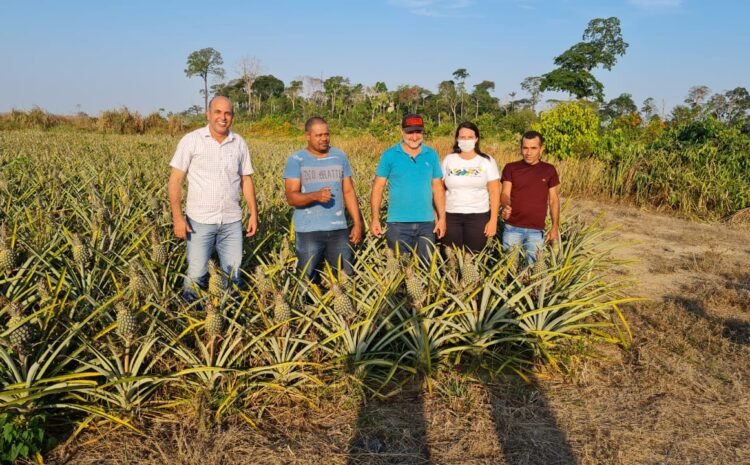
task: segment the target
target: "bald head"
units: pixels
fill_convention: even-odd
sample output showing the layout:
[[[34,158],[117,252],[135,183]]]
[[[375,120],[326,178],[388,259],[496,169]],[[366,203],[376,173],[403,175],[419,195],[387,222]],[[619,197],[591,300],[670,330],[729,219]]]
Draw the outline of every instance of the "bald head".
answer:
[[[209,102],[208,110],[209,114],[212,110],[215,102],[221,102],[227,105],[230,109],[234,109],[231,101],[228,97],[222,96],[213,96]]]
[[[206,116],[211,134],[217,141],[222,142],[227,136],[233,120],[233,110],[231,102],[228,98],[221,96],[212,97]]]

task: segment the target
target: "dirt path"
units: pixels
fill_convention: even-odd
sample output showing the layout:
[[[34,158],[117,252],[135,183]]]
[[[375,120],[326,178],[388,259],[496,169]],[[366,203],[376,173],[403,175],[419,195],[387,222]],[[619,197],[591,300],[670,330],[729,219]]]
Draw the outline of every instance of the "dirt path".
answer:
[[[722,275],[737,269],[750,270],[750,229],[718,223],[704,224],[631,207],[578,199],[571,201],[572,211],[591,221],[603,212],[602,224],[618,226],[616,237],[622,243],[622,247],[616,250],[616,257],[636,260],[628,266],[636,284],[633,293],[645,297],[662,299],[679,294],[702,283],[720,283],[723,279]]]

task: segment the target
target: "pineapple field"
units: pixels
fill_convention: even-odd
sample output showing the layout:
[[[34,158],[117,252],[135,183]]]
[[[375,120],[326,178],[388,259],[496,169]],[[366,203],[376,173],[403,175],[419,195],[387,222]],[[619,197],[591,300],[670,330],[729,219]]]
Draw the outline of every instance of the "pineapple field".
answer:
[[[541,402],[529,392],[552,381],[565,384],[561,392],[571,392],[616,364],[629,363],[641,341],[631,322],[647,334],[643,316],[652,308],[640,298],[632,276],[623,271],[628,259],[616,251],[616,228],[587,208],[567,208],[562,215],[561,241],[542,250],[534,267],[525,266],[518,252],[503,254],[497,239],[478,255],[449,250],[426,263],[390,252],[383,239],[368,236],[355,250],[354,272],[350,277],[328,269],[320,286],[307,282],[296,271],[290,208],[285,202],[281,173],[287,156],[303,145],[302,140],[258,141],[246,133],[254,163],[260,227],[257,235],[245,240],[241,286],[235,288],[212,261],[208,284],[199,301],[188,306],[180,296],[186,246],[173,236],[166,194],[169,160],[179,139],[171,136],[126,136],[68,132],[8,131],[0,133],[0,420],[6,425],[2,460],[90,463],[157,463],[233,463],[243,456],[263,463],[634,463],[610,454],[618,442],[610,437],[571,446],[544,406],[543,429],[527,428],[529,441],[518,447],[512,419],[523,415],[515,401]],[[364,136],[331,142],[349,154],[363,216],[369,218],[369,189],[378,156],[389,144]],[[430,420],[444,426],[443,441],[465,444],[472,424],[495,441],[456,452],[424,431]],[[413,431],[403,424],[415,404],[424,416]],[[497,145],[487,148],[504,164],[516,155]],[[729,379],[747,406],[746,378]],[[432,141],[442,155],[447,152],[451,139]],[[546,429],[552,432],[540,439],[541,449],[534,455],[534,438]],[[503,428],[495,412],[511,411]],[[443,406],[425,414],[431,404]],[[428,442],[437,452],[424,451]]]

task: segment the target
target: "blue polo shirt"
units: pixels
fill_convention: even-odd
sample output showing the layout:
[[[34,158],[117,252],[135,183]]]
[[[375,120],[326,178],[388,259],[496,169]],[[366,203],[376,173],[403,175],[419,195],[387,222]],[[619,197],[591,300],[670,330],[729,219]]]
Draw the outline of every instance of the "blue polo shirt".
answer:
[[[386,178],[389,186],[388,195],[388,205],[387,222],[428,222],[434,220],[432,197],[432,179],[442,179],[442,173],[438,155],[433,149],[423,144],[420,153],[413,158],[403,150],[401,142],[383,152],[376,171],[376,176]]]
[[[300,179],[302,193],[314,192],[328,186],[331,190],[332,198],[325,204],[315,202],[306,206],[295,208],[293,218],[295,230],[299,232],[328,231],[347,229],[347,222],[345,214],[345,203],[343,197],[343,178],[352,176],[352,170],[347,157],[343,152],[335,148],[331,147],[326,155],[320,158],[314,156],[304,149],[294,153],[288,158],[283,175],[283,179]]]

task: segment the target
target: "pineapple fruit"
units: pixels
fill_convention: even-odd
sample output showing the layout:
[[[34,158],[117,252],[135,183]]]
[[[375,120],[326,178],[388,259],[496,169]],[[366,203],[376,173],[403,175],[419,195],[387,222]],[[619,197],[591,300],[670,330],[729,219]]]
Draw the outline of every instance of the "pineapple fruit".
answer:
[[[122,302],[118,302],[115,307],[116,309],[117,333],[123,340],[128,347],[135,339],[138,333],[138,322],[136,312],[127,306]]]
[[[209,272],[208,288],[209,294],[215,297],[221,296],[226,291],[228,287],[227,279],[226,279],[216,261],[212,259],[208,263],[208,274]]]

